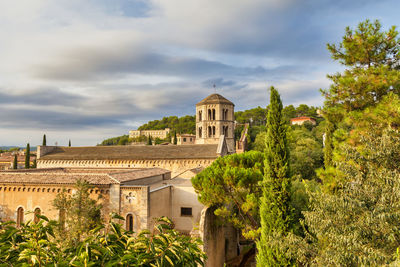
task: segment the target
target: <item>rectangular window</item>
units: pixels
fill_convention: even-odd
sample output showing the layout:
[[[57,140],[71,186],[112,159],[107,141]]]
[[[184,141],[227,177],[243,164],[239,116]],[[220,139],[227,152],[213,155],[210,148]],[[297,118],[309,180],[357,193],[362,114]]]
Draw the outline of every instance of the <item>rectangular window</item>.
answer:
[[[181,216],[192,216],[192,208],[185,207],[181,207]]]

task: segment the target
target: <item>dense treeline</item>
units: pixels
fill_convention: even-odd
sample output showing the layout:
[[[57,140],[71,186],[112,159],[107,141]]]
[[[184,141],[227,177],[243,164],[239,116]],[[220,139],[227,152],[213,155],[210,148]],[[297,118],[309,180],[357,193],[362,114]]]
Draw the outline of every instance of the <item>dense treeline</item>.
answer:
[[[172,132],[181,133],[195,134],[195,116],[185,115],[187,116],[180,117],[174,116],[164,117],[163,119],[150,121],[147,123],[139,127],[138,130],[162,130],[166,128],[170,128]]]
[[[258,133],[265,131],[266,115],[268,111],[267,108],[259,107],[247,110],[235,112],[235,119],[238,124],[235,130],[235,138],[239,140],[245,123],[249,123],[251,126],[249,130],[249,136],[248,140],[251,148],[252,144],[255,140]],[[188,115],[183,117],[171,116],[162,118],[164,119],[150,121],[137,129],[142,130],[162,130],[169,127],[171,130],[171,136],[169,136],[164,140],[157,140],[156,143],[168,142],[173,137],[174,133],[186,133],[195,134],[195,116]],[[323,119],[319,118],[317,112],[318,108],[302,104],[297,107],[291,105],[284,107],[283,112],[284,120],[288,123],[291,118],[302,116],[308,116],[316,118],[320,121]],[[126,145],[132,142],[147,142],[147,139],[131,140],[128,135],[124,135],[115,137],[104,140],[98,145]]]
[[[398,266],[400,262],[400,236],[398,232],[400,225],[400,135],[400,39],[394,26],[385,32],[378,21],[372,22],[366,20],[358,25],[356,30],[347,28],[341,44],[327,44],[333,58],[346,68],[343,72],[327,76],[332,82],[330,89],[321,91],[326,99],[323,110],[325,121],[317,119],[317,125],[289,126],[284,120],[285,114],[315,116],[314,111],[305,109],[304,114],[297,113],[291,108],[273,112],[274,116],[269,115],[266,128],[262,123],[251,148],[265,153],[257,154],[253,151],[225,157],[223,166],[219,159],[192,180],[200,201],[215,208],[215,214],[236,226],[248,240],[258,244],[257,266]],[[242,173],[236,168],[243,165]],[[241,196],[240,192],[246,192],[247,197]],[[290,153],[284,152],[287,146]],[[210,186],[211,181],[217,186]]]

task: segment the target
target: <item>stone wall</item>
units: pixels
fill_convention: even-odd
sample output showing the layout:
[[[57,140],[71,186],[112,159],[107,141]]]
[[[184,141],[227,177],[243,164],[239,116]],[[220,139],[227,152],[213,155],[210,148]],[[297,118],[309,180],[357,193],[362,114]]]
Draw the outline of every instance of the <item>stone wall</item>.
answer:
[[[41,214],[46,216],[50,219],[58,219],[59,215],[58,210],[53,207],[52,203],[58,193],[65,189],[68,193],[72,194],[75,190],[73,186],[39,185],[19,185],[15,184],[11,185],[4,184],[0,186],[0,208],[1,206],[0,218],[2,221],[15,220],[17,219],[17,209],[21,206],[24,210],[24,212],[32,212],[37,208],[41,209]],[[110,189],[107,185],[106,187],[96,187],[90,190],[90,197],[96,200],[103,206],[102,215],[103,219],[107,222],[110,209],[110,196],[109,198]],[[34,218],[33,214],[24,214],[24,221],[31,220]]]
[[[144,229],[148,229],[149,220],[150,208],[148,204],[149,198],[149,186],[124,186],[120,188],[120,193],[121,201],[119,202],[121,206],[120,211],[120,215],[125,218],[126,218],[129,213],[133,216],[134,224],[133,231],[137,232]],[[120,223],[125,223],[124,221]]]
[[[149,227],[147,227],[151,230],[153,229],[155,221],[154,219],[157,218],[164,216],[171,218],[171,207],[172,209],[171,201],[172,203],[171,186],[167,185],[150,191],[150,200],[149,207],[150,205],[149,223],[148,221]]]
[[[171,176],[174,177],[180,173],[186,170],[195,168],[200,167],[206,167],[210,165],[215,159],[178,159],[174,160],[37,160],[37,168],[71,167],[92,168],[100,167],[101,168],[151,168],[156,167],[166,169],[171,171]]]

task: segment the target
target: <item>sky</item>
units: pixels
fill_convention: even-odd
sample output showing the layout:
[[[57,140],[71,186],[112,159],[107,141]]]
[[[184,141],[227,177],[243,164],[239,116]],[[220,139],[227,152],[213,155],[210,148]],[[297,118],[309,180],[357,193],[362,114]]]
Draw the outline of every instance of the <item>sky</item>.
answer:
[[[0,145],[41,145],[43,133],[47,135],[47,145],[67,145],[70,139],[73,146],[96,145],[106,138],[122,135],[148,121],[172,115],[194,115],[196,103],[215,91],[235,103],[235,111],[268,105],[268,89],[271,85],[278,89],[284,104],[323,106],[323,99],[318,89],[330,88],[326,75],[341,71],[342,67],[332,60],[326,48],[326,43],[339,43],[347,25],[354,29],[360,21],[379,19],[386,29],[393,25],[400,26],[399,0],[240,0],[55,0],[0,1]]]

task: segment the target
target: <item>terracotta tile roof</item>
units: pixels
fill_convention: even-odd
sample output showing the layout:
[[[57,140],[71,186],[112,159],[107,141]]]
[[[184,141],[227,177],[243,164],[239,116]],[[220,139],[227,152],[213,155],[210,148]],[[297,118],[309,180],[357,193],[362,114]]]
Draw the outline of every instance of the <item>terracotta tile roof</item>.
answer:
[[[178,146],[174,145],[168,146],[103,146],[81,147],[58,147],[52,152],[41,157],[38,161],[43,160],[156,160],[179,159],[213,159],[217,158],[217,144],[206,144],[204,145],[192,145]]]
[[[2,153],[0,156],[0,162],[13,162],[14,160],[14,155],[6,153]],[[25,160],[25,156],[23,155],[17,155],[17,161],[20,162],[24,162]],[[31,163],[36,157],[35,155],[31,155],[30,158]]]
[[[149,169],[142,169],[134,171],[135,172],[130,171],[114,173],[109,174],[113,177],[113,178],[117,180],[121,183],[123,184],[125,182],[131,181],[133,180],[146,178],[160,175],[170,173],[170,171],[164,169],[158,168],[151,168]]]
[[[0,172],[0,184],[8,183],[19,184],[75,184],[78,179],[85,180],[91,184],[96,185],[104,185],[117,184],[117,182],[115,181],[106,174],[82,174],[60,173],[51,173],[45,172],[41,173],[39,172],[35,173],[9,172]]]
[[[196,106],[200,105],[209,104],[225,104],[234,105],[233,103],[224,97],[218,94],[212,94],[202,100],[196,104]]]
[[[302,117],[298,117],[290,119],[290,121],[297,121],[310,120],[314,120],[315,122],[315,119],[311,117],[303,116]]]
[[[169,173],[170,171],[158,168],[140,169],[94,169],[76,168],[72,169],[64,168],[50,168],[48,169],[34,169],[24,170],[0,171],[0,184],[4,183],[23,184],[74,184],[79,179],[85,180],[91,184],[96,185],[101,185],[122,184],[129,181],[156,176],[159,175]]]

